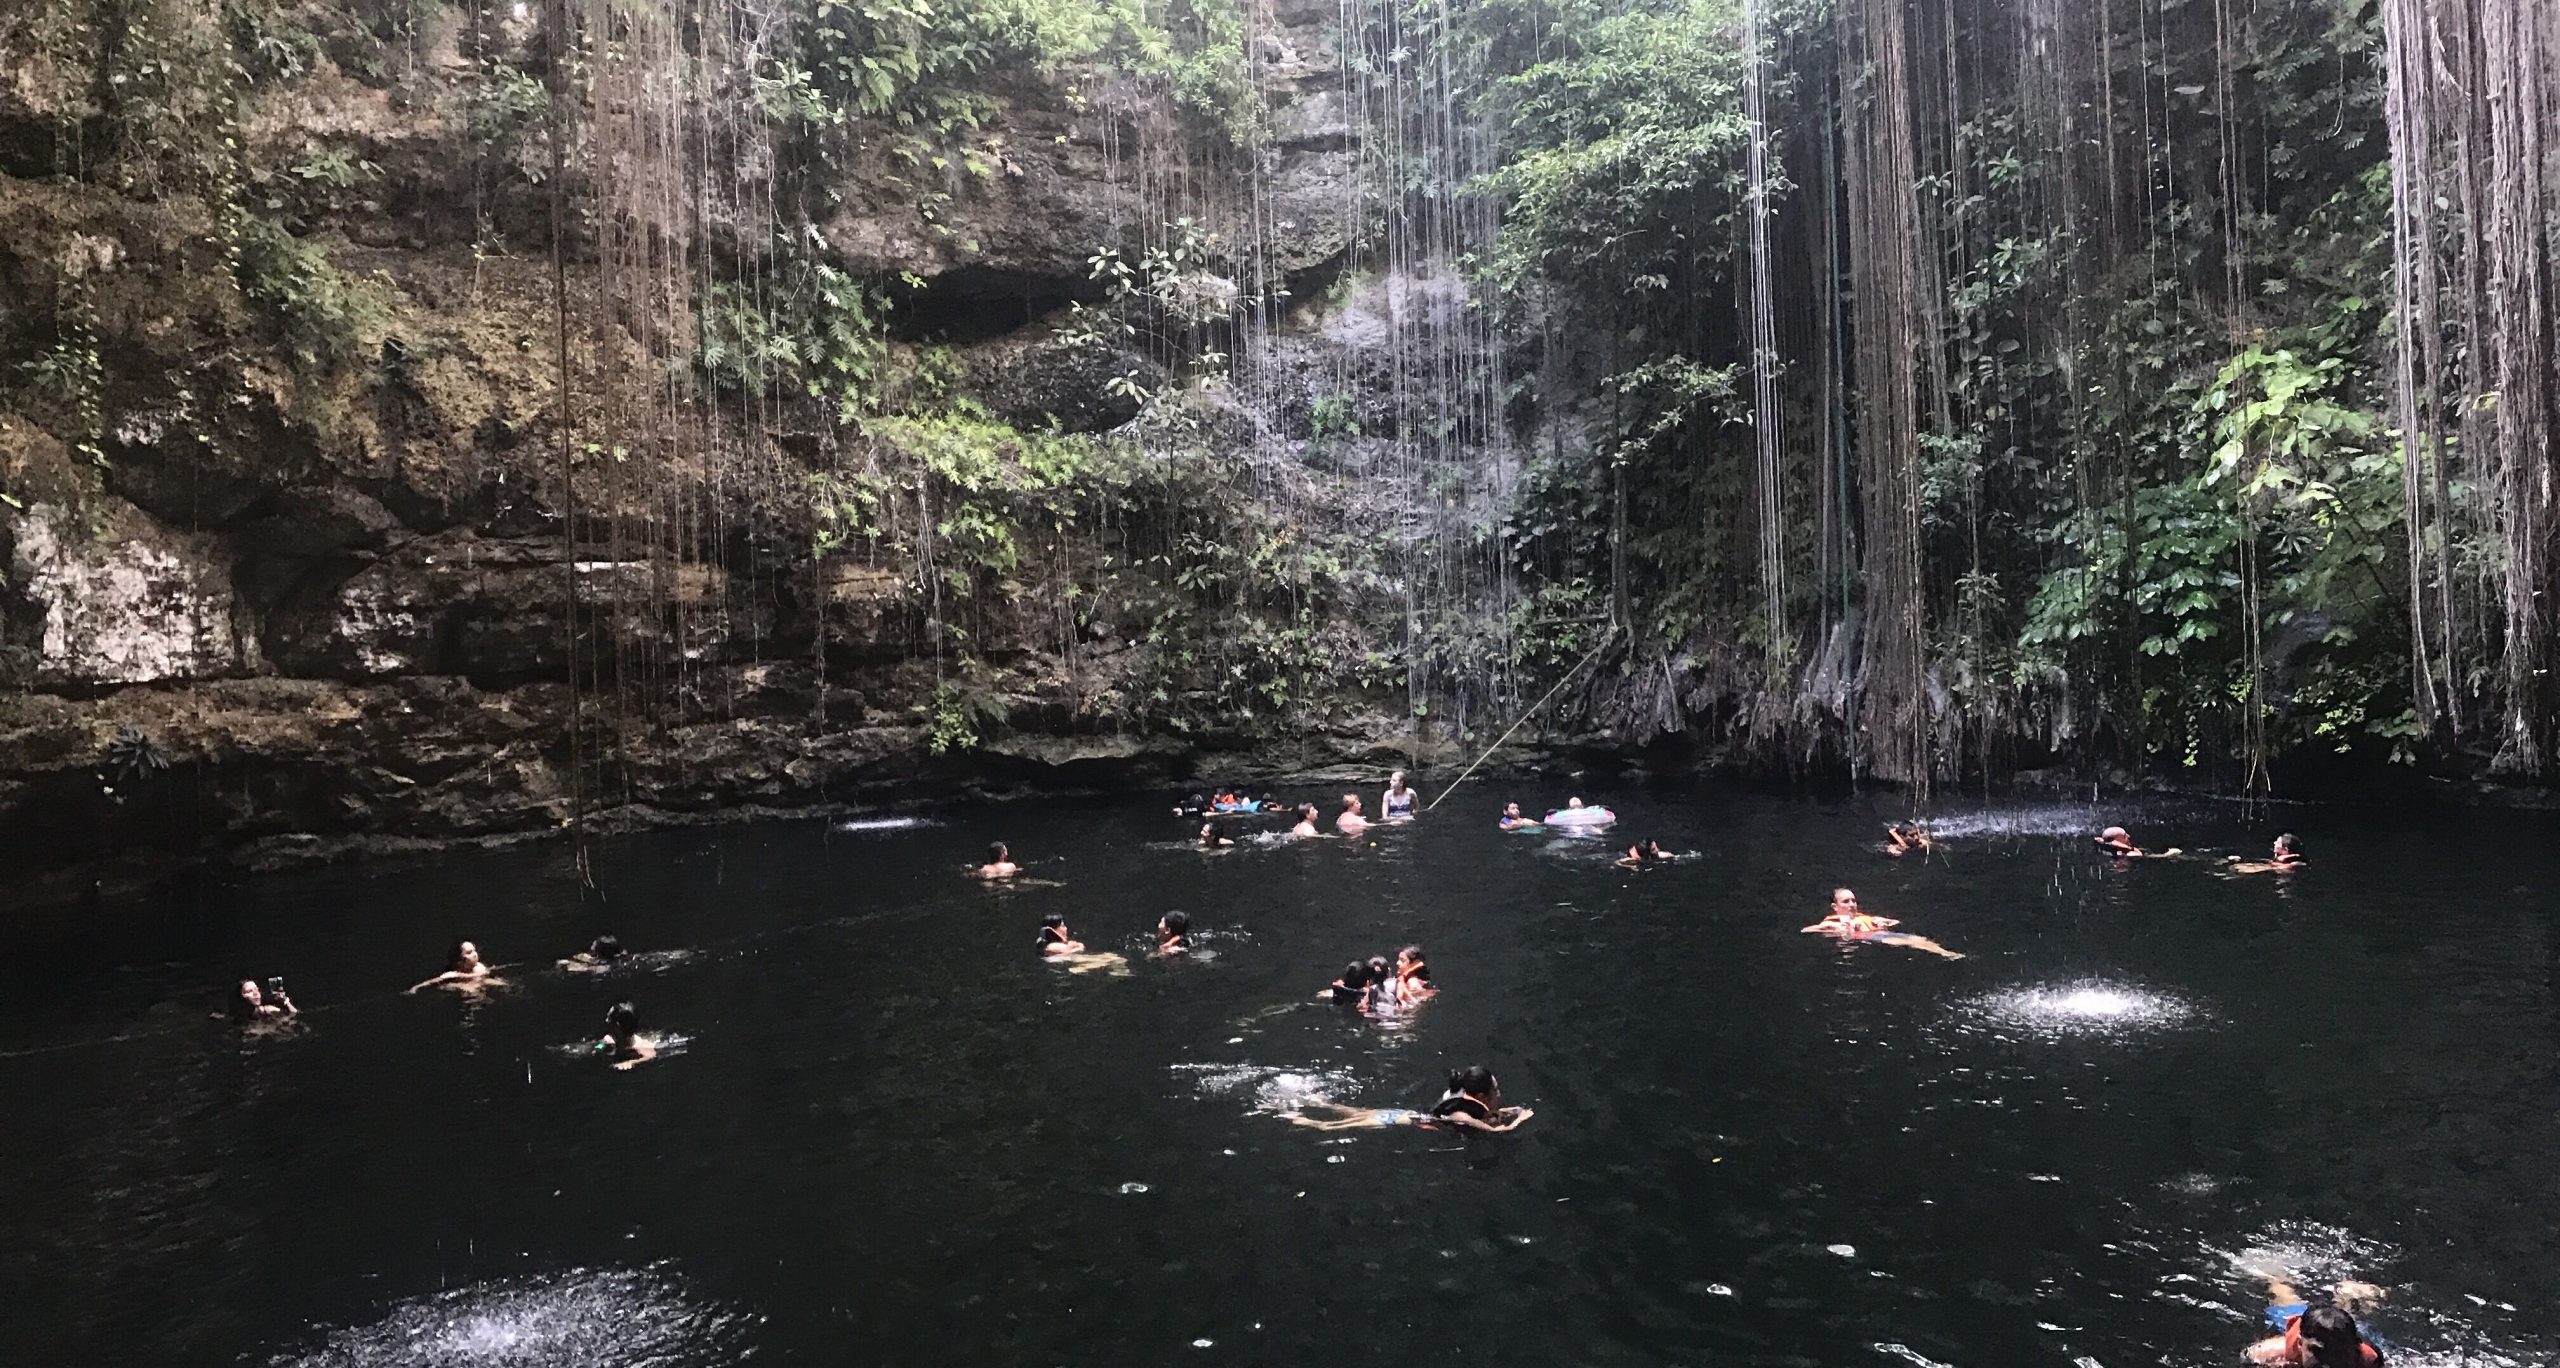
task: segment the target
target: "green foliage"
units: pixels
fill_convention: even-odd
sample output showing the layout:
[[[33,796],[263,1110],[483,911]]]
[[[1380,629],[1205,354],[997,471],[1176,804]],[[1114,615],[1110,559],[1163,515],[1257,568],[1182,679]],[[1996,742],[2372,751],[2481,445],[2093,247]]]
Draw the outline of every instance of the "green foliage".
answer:
[[[236,282],[273,342],[282,347],[305,373],[325,372],[355,360],[368,333],[381,326],[387,312],[374,291],[343,276],[320,248],[295,238],[270,222],[258,218],[243,228]]]
[[[1009,708],[1001,695],[982,685],[948,678],[937,685],[929,703],[923,709],[929,723],[928,744],[931,754],[940,755],[974,750],[981,744],[986,733],[1003,726],[1009,718]]]

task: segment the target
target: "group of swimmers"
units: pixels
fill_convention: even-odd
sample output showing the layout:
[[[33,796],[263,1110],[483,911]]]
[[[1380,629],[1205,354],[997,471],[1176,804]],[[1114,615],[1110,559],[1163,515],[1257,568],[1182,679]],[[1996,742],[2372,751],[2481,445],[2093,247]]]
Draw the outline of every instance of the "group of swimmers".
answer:
[[[615,1002],[606,1013],[605,1029],[590,1047],[617,1069],[627,1070],[657,1057],[660,1041],[642,1032],[640,1015],[635,1003],[627,999]],[[475,941],[462,939],[453,943],[444,969],[405,990],[412,995],[430,989],[449,990],[475,999],[492,989],[510,984],[482,955]],[[555,962],[560,971],[582,974],[604,974],[623,964],[628,952],[617,937],[607,934],[594,937],[585,948]],[[281,996],[281,982],[270,981],[269,1000]],[[256,985],[243,981],[242,997]]]
[[[1409,945],[1398,951],[1392,963],[1382,955],[1349,962],[1340,975],[1317,994],[1318,1000],[1353,1008],[1372,1018],[1395,1018],[1438,994],[1423,949],[1417,945]]]

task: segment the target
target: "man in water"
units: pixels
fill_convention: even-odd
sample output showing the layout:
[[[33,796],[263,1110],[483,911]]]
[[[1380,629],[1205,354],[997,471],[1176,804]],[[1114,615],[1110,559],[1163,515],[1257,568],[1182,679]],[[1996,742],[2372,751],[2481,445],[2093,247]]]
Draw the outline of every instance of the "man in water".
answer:
[[[1188,935],[1190,920],[1186,912],[1174,909],[1161,916],[1157,930],[1158,944],[1155,953],[1159,956],[1175,956],[1189,953],[1191,946]]]
[[[1628,847],[1624,856],[1616,862],[1618,868],[1636,869],[1666,861],[1670,858],[1660,847],[1657,841],[1649,839]]]
[[[1342,809],[1335,822],[1338,831],[1345,836],[1355,836],[1363,833],[1373,825],[1362,813],[1361,799],[1355,794],[1344,794],[1342,800]]]
[[[602,973],[611,969],[625,954],[625,949],[614,935],[607,934],[596,937],[586,949],[558,961],[558,967],[569,972],[582,973]]]
[[[469,993],[475,993],[502,982],[482,959],[473,941],[463,940],[454,943],[449,953],[448,966],[446,970],[409,988],[408,993],[415,993],[430,987],[449,987]]]
[[[2120,826],[2109,826],[2093,839],[2102,852],[2118,858],[2166,858],[2183,854],[2182,848],[2174,848],[2159,852],[2148,851],[2133,844],[2126,829]]]
[[[1317,998],[1342,1006],[1359,1006],[1365,1002],[1370,982],[1368,961],[1355,960],[1350,962],[1336,979],[1317,994]]]
[[[1506,804],[1499,822],[1500,829],[1507,831],[1539,828],[1542,824],[1532,819],[1527,819],[1516,801]]]
[[[1831,935],[1845,942],[1871,942],[1921,950],[1953,961],[1965,957],[1928,938],[1894,931],[1899,921],[1864,913],[1859,907],[1853,890],[1843,887],[1834,889],[1829,913],[1821,921],[1801,929],[1802,933]]]
[[[2310,1302],[2291,1282],[2279,1277],[2269,1280],[2267,1320],[2280,1333],[2252,1344],[2244,1355],[2246,1363],[2291,1368],[2379,1368],[2384,1360],[2355,1317],[2355,1311],[2365,1310],[2382,1299],[2384,1290],[2372,1284],[2352,1281],[2338,1283],[2332,1300]]]
[[[973,870],[973,877],[985,880],[1009,879],[1020,873],[1019,868],[1010,858],[1009,849],[1005,842],[997,841],[990,844],[987,863]]]
[[[1319,810],[1313,802],[1305,802],[1298,805],[1296,811],[1299,819],[1288,834],[1296,838],[1315,838],[1324,835],[1318,825]]]
[[[1896,858],[1915,851],[1925,855],[1932,851],[1933,843],[1925,829],[1917,824],[1908,825],[1888,823],[1885,853]]]
[[[598,1052],[609,1055],[615,1069],[626,1071],[657,1056],[655,1043],[637,1032],[638,1017],[635,1004],[627,1000],[615,1004],[607,1013],[607,1031],[597,1045]]]
[[[2227,872],[2235,874],[2251,874],[2298,871],[2306,865],[2306,859],[2294,834],[2284,833],[2275,838],[2269,859],[2261,861],[2251,861],[2235,856],[2229,858]]]

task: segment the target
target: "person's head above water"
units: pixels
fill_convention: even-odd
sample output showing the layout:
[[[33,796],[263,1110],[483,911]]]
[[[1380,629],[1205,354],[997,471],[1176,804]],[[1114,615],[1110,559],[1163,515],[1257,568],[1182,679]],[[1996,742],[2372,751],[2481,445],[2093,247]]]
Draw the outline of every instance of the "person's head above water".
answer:
[[[1339,981],[1344,988],[1358,989],[1365,986],[1371,979],[1368,962],[1354,960],[1347,964],[1339,977]]]
[[[1569,798],[1566,806],[1568,810],[1582,808],[1584,804],[1583,800],[1578,796],[1574,796]]]
[[[2290,1330],[2299,1343],[2300,1363],[2320,1368],[2363,1368],[2366,1362],[2365,1340],[2352,1315],[2337,1304],[2324,1302],[2310,1305]]]
[[[626,951],[616,936],[608,934],[598,936],[591,942],[587,952],[593,958],[602,961],[610,961],[620,958]]]
[[[1362,804],[1358,794],[1345,794],[1342,798],[1342,808],[1346,814],[1356,815],[1360,813]]]
[[[2129,832],[2121,826],[2110,826],[2102,831],[2096,839],[2099,844],[2114,847],[2131,847]]]
[[[1389,787],[1395,790],[1403,790],[1406,786],[1406,771],[1399,769],[1391,772]]]
[[[1417,980],[1427,984],[1431,979],[1425,951],[1419,945],[1409,945],[1398,951],[1396,958],[1396,969],[1400,977],[1409,980]]]
[[[1393,967],[1385,957],[1372,957],[1365,966],[1368,979],[1373,982],[1385,982],[1393,976]]]
[[[2292,832],[2281,834],[2275,838],[2272,849],[2273,858],[2280,862],[2301,859],[2302,853],[2298,839]]]
[[[609,1009],[606,1018],[607,1034],[617,1042],[628,1042],[637,1033],[638,1016],[635,1004],[627,999],[616,1003]]]
[[[1851,916],[1857,914],[1859,909],[1856,896],[1853,890],[1845,887],[1837,887],[1831,896],[1831,913],[1835,916]]]
[[[481,959],[475,943],[468,940],[457,940],[449,951],[448,968],[454,971],[470,972],[480,967]]]
[[[1317,819],[1320,813],[1318,805],[1310,800],[1297,805],[1296,812],[1303,821],[1311,823]]]
[[[1174,910],[1166,913],[1160,919],[1158,930],[1160,942],[1169,942],[1186,939],[1190,923],[1187,912]]]
[[[1213,845],[1222,842],[1223,836],[1216,821],[1204,822],[1198,834],[1198,839],[1201,844]]]
[[[1520,819],[1523,815],[1519,804],[1515,801],[1506,804],[1502,814],[1506,818]]]
[[[988,849],[988,864],[1001,864],[1009,862],[1009,849],[1006,843],[999,841],[991,843]]]
[[[1043,914],[1041,925],[1044,939],[1066,939],[1066,925],[1063,913],[1053,911]]]
[[[1499,1080],[1485,1066],[1477,1065],[1454,1070],[1448,1076],[1448,1092],[1462,1093],[1492,1104],[1499,1096]]]

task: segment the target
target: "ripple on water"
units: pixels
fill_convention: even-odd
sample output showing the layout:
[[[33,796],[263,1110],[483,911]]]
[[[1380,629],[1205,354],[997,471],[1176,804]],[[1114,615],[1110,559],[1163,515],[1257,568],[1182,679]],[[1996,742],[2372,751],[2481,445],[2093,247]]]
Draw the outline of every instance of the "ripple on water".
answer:
[[[2052,1039],[2098,1036],[2127,1036],[2182,1027],[2202,1019],[2204,1012],[2184,997],[2135,984],[2095,979],[2005,989],[1977,997],[1960,1006],[1956,1019],[1960,1027],[1997,1034]]]
[[[1347,1101],[1359,1084],[1348,1070],[1280,1067],[1245,1064],[1174,1064],[1175,1071],[1192,1075],[1198,1092],[1210,1096],[1237,1096],[1249,1098],[1257,1110],[1286,1111],[1310,1100]]]
[[[316,1349],[271,1357],[274,1368],[538,1368],[609,1364],[641,1368],[736,1360],[744,1355],[746,1334],[758,1318],[689,1297],[679,1279],[654,1270],[574,1270],[476,1285],[401,1302],[374,1324],[331,1331]]]

